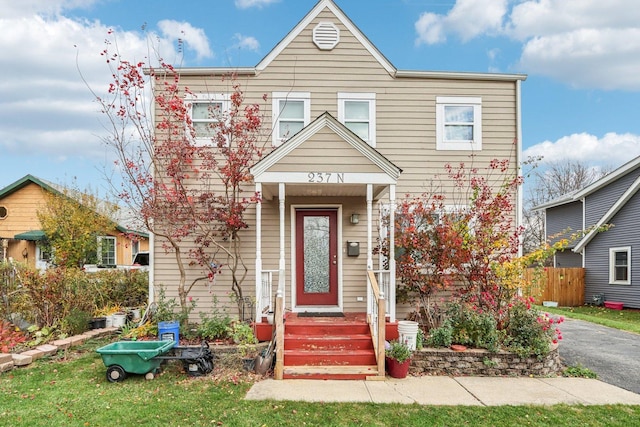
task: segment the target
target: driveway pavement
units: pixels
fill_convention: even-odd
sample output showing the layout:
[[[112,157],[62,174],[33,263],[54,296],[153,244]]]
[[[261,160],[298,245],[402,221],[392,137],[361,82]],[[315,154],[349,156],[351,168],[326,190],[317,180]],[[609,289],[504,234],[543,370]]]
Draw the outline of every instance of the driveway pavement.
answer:
[[[579,364],[597,373],[599,380],[633,392],[640,394],[640,335],[619,330],[579,320],[567,318],[560,326],[563,337],[559,349],[560,356],[566,366],[573,366]]]

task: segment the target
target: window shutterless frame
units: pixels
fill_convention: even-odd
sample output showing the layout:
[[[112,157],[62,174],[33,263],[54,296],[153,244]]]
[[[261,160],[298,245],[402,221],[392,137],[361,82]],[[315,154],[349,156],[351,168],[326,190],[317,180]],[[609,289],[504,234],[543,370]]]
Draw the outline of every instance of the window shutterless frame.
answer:
[[[436,150],[469,150],[478,151],[482,149],[482,101],[480,97],[436,97]]]

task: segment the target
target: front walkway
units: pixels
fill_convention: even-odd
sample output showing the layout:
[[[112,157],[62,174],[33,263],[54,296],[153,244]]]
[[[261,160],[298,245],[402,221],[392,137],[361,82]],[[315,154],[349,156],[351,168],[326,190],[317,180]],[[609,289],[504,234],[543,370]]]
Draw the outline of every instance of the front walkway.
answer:
[[[574,378],[540,378],[464,377],[424,376],[382,381],[298,380],[279,380],[268,379],[254,384],[246,396],[247,400],[281,400],[319,402],[360,402],[435,405],[492,406],[509,405],[552,405],[559,404],[582,405],[594,405],[617,404],[640,405],[640,395],[631,392],[594,379]]]

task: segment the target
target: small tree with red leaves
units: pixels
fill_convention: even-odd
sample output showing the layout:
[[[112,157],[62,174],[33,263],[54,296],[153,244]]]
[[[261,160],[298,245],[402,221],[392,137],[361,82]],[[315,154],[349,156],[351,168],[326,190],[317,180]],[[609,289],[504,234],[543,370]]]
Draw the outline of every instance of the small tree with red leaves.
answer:
[[[492,160],[483,170],[460,163],[456,166],[446,164],[446,176],[433,192],[423,194],[419,197],[404,199],[397,207],[395,240],[396,270],[399,279],[398,296],[400,301],[413,303],[416,307],[416,313],[428,327],[435,327],[439,322],[434,297],[442,291],[448,291],[464,301],[497,315],[513,296],[515,291],[509,287],[504,287],[494,272],[494,266],[518,255],[521,229],[515,226],[516,190],[522,182],[521,177],[514,177],[507,160]],[[388,241],[382,243],[380,248],[383,254],[388,255]]]
[[[188,98],[197,98],[182,82],[179,70],[160,60],[158,66],[147,66],[142,62],[129,62],[112,51],[109,42],[102,53],[111,72],[112,80],[106,96],[95,96],[108,122],[108,135],[103,141],[116,155],[116,165],[123,179],[116,191],[120,200],[140,215],[141,223],[160,240],[166,252],[173,253],[179,275],[178,293],[183,319],[187,319],[190,308],[187,297],[196,283],[213,279],[224,272],[231,276],[231,288],[241,314],[243,299],[242,285],[248,270],[241,257],[242,230],[248,227],[245,217],[247,209],[258,200],[259,194],[245,188],[252,180],[248,169],[263,156],[262,116],[258,104],[244,105],[244,95],[235,78],[223,79],[231,93],[228,111],[210,110],[212,120],[207,124],[211,142],[204,143],[197,138]],[[188,281],[188,267],[200,267],[197,277]]]

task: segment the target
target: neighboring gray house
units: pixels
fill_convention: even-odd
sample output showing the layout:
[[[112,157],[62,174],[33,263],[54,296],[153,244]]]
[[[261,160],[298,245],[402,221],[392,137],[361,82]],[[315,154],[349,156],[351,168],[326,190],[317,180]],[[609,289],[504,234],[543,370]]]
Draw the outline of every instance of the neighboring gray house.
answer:
[[[614,226],[610,230],[600,233],[591,231],[565,251],[557,253],[553,260],[555,267],[585,267],[585,302],[590,303],[597,294],[604,294],[606,300],[623,302],[625,307],[640,308],[640,214],[640,194],[636,194],[640,188],[640,156],[581,190],[573,192],[535,208],[545,212],[545,235],[553,236],[570,227],[574,231],[610,224]]]

